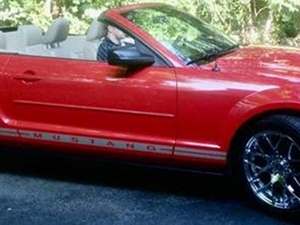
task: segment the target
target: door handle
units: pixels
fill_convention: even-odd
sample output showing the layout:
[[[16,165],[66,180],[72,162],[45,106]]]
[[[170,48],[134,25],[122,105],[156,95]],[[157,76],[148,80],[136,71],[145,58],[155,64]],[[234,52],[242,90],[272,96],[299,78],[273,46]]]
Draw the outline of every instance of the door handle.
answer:
[[[15,75],[14,79],[17,80],[27,83],[36,82],[41,80],[41,78],[36,76],[34,71],[28,70],[29,71],[25,71],[22,75],[16,76]]]

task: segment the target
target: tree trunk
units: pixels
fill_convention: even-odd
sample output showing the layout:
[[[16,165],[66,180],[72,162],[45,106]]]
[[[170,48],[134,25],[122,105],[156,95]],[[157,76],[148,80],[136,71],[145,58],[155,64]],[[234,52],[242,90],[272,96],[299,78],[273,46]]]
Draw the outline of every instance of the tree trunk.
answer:
[[[45,11],[47,15],[51,15],[52,13],[52,0],[45,0],[45,4],[44,5]]]
[[[263,30],[262,34],[263,32],[262,41],[266,43],[273,44],[270,42],[272,39],[273,26],[274,18],[273,12],[274,11],[270,10],[268,18],[264,27],[264,32]]]
[[[63,9],[63,1],[59,0],[45,0],[45,5],[44,3],[46,13],[53,18],[58,18],[56,17],[62,16],[63,12],[62,7]]]
[[[251,24],[252,26],[256,26],[257,24],[256,17],[257,19],[257,13],[256,0],[251,0],[250,3],[251,19]]]

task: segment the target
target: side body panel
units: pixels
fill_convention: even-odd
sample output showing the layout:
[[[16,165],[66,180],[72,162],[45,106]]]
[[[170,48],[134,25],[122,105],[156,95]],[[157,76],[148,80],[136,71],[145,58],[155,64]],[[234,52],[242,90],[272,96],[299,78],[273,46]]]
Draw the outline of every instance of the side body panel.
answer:
[[[126,74],[124,69],[97,62],[24,56],[12,56],[6,71],[9,77],[9,84],[11,88],[8,107],[6,112],[8,119],[6,125],[18,131],[21,138],[33,139],[38,142],[50,141],[50,144],[68,143],[77,147],[88,146],[106,150],[111,149],[113,154],[125,149],[124,154],[134,154],[136,149],[146,156],[150,154],[157,156],[169,157],[172,155],[175,138],[176,88],[175,72],[169,68],[150,67]],[[93,138],[97,138],[98,145],[94,145]],[[37,79],[27,80],[22,78],[31,77]],[[132,147],[135,142],[136,146]]]
[[[235,107],[237,110],[247,104],[247,101],[242,101],[248,96],[268,90],[277,90],[277,85],[265,85],[258,82],[248,82],[247,84],[241,75],[239,79],[234,79],[230,73],[226,72],[213,72],[207,65],[207,68],[191,68],[183,69],[177,68],[176,70],[178,81],[178,129],[176,143],[175,154],[176,158],[188,160],[192,158],[200,160],[200,163],[205,163],[213,165],[225,165],[228,151],[228,144],[230,137],[230,132],[234,131],[229,123],[238,121],[232,121],[231,114]],[[233,115],[237,118],[244,116],[246,112],[242,111]],[[235,124],[237,128],[242,124]]]

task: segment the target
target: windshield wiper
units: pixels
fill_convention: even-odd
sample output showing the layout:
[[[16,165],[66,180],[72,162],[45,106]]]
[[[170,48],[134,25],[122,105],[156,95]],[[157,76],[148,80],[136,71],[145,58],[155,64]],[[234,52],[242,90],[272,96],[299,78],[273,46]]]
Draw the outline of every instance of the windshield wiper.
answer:
[[[223,56],[230,53],[234,51],[238,48],[239,48],[239,45],[233,45],[235,46],[231,46],[231,47],[219,52],[214,52],[207,54],[207,55],[196,58],[188,62],[187,65],[190,65],[196,63],[200,61],[204,61],[204,60],[206,61],[214,59],[218,57]]]

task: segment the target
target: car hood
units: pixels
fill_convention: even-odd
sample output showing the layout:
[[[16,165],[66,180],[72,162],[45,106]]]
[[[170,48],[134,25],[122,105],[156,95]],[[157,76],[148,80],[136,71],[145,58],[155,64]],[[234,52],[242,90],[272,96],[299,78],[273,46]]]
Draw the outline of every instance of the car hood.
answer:
[[[291,82],[295,82],[300,83],[300,49],[290,48],[282,48],[260,47],[243,47],[229,54],[218,59],[217,63],[221,70],[226,72],[238,74],[246,75],[257,78],[257,76],[268,78],[272,78],[274,80],[285,80]]]

